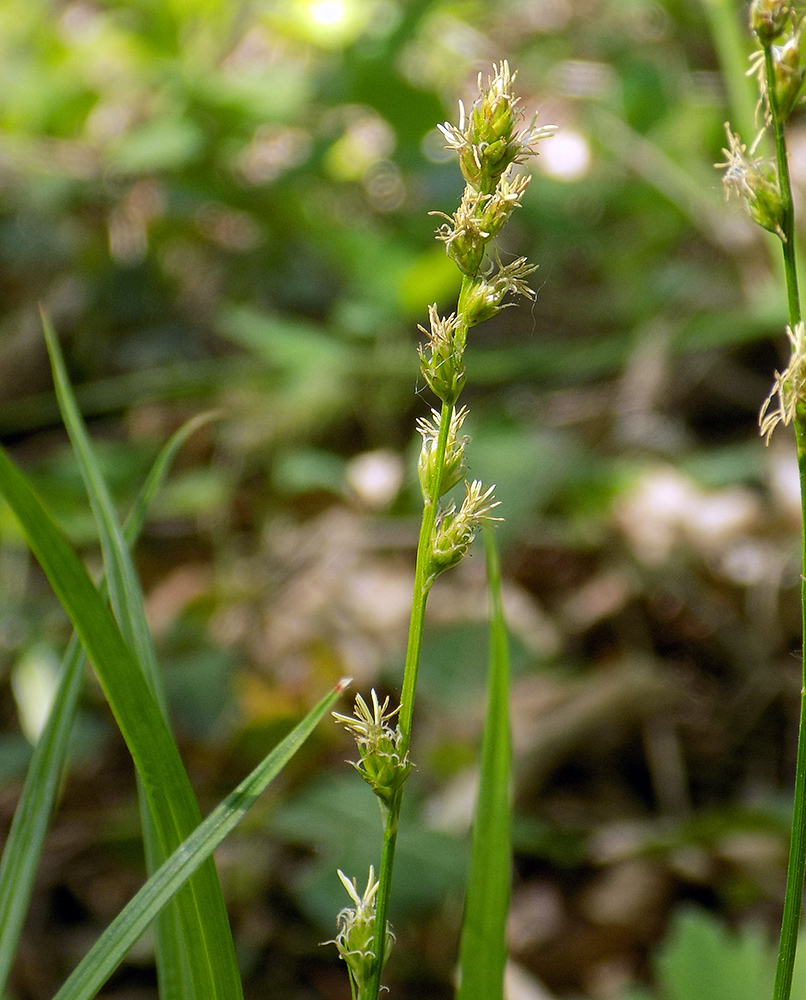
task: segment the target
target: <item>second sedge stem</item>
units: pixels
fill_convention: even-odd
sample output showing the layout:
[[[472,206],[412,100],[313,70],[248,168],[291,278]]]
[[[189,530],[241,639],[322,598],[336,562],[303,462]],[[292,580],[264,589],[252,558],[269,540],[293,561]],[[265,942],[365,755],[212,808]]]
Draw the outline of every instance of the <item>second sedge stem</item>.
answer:
[[[801,679],[801,692],[792,827],[783,912],[773,1000],[789,1000],[792,984],[794,964],[801,916],[804,879],[806,872],[806,656],[804,656]],[[802,572],[801,601],[803,650],[806,650],[806,420],[795,419],[795,428],[798,450],[798,462],[801,492],[802,530]]]
[[[764,50],[768,100],[773,130],[778,180],[781,202],[781,222],[782,248],[785,270],[789,320],[792,329],[801,320],[801,314],[796,259],[794,212],[792,192],[789,171],[785,128],[777,107],[775,89],[775,73],[774,60],[771,46],[766,46]]]
[[[789,1000],[801,917],[804,880],[806,873],[806,419],[796,414],[794,422],[797,445],[801,504],[801,538],[802,560],[801,587],[802,643],[801,689],[793,812],[785,894],[773,996],[773,1000]],[[769,109],[773,128],[779,189],[781,198],[781,233],[790,327],[794,331],[801,318],[800,301],[796,261],[794,211],[789,171],[786,138],[783,118],[777,106],[775,87],[775,70],[772,46],[764,46],[764,53]]]

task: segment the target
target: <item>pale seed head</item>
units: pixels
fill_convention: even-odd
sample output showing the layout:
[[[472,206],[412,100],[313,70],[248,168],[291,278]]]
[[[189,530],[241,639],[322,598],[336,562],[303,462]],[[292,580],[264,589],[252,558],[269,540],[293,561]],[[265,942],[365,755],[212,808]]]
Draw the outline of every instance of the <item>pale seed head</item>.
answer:
[[[536,270],[536,265],[531,265],[525,257],[521,257],[504,266],[498,261],[498,269],[494,274],[478,280],[470,291],[465,302],[465,309],[464,313],[468,326],[472,326],[491,318],[508,305],[504,300],[508,294],[521,295],[532,300],[536,299],[536,294],[525,278]]]
[[[446,147],[458,151],[461,169],[466,182],[477,192],[490,195],[494,192],[500,179],[513,163],[519,163],[537,152],[536,146],[539,141],[552,135],[557,127],[553,125],[537,126],[535,116],[528,127],[516,131],[516,126],[523,117],[518,98],[512,93],[511,86],[516,74],[511,73],[507,62],[503,61],[499,66],[494,66],[494,75],[488,78],[485,87],[479,74],[479,95],[468,114],[460,101],[460,118],[458,127],[446,122],[439,126],[446,140]]]
[[[376,960],[373,947],[375,923],[375,899],[379,884],[374,875],[374,868],[370,866],[366,889],[363,894],[359,894],[355,878],[351,880],[340,870],[336,871],[355,907],[345,907],[337,916],[338,932],[336,938],[323,944],[335,944],[341,958],[345,961],[354,989],[358,996],[364,996],[371,982]],[[394,936],[387,922],[387,930],[384,957],[384,965],[394,942]]]
[[[420,364],[422,374],[432,391],[443,401],[452,404],[457,400],[466,379],[463,360],[466,334],[466,327],[456,315],[452,314],[446,318],[440,317],[435,304],[429,307],[429,329],[417,326],[428,337],[426,345],[419,348]]]
[[[480,527],[490,527],[503,519],[493,515],[492,511],[499,506],[500,502],[493,500],[494,486],[485,490],[482,483],[476,480],[471,483],[465,482],[465,497],[459,509],[452,503],[441,513],[436,523],[430,551],[429,584],[441,573],[457,565],[466,554]]]
[[[792,5],[784,0],[753,0],[750,9],[750,29],[757,37],[761,45],[766,47],[776,40],[783,32],[791,21],[793,14]]]
[[[370,786],[384,807],[389,807],[411,770],[408,754],[401,752],[402,735],[399,727],[390,725],[399,712],[399,708],[390,711],[388,696],[381,705],[374,688],[371,692],[372,708],[371,710],[359,693],[356,697],[353,717],[334,712],[332,717],[354,735],[360,759],[352,765]]]
[[[464,478],[466,470],[464,459],[465,448],[471,439],[466,435],[460,435],[459,432],[469,411],[465,406],[452,412],[446,445],[442,477],[439,490],[439,496],[444,495]],[[436,474],[437,445],[439,434],[440,412],[432,408],[432,419],[425,417],[417,419],[417,429],[423,438],[418,464],[418,473],[423,497],[426,502],[435,500],[439,497],[432,495]]]
[[[762,406],[759,417],[760,432],[768,445],[775,427],[780,423],[785,426],[792,422],[798,412],[806,403],[806,326],[801,320],[794,328],[788,327],[786,332],[793,349],[789,364],[783,373],[775,372],[775,381],[770,394]]]
[[[784,236],[782,228],[783,216],[780,192],[774,166],[763,159],[754,157],[754,152],[760,136],[755,141],[747,154],[747,148],[737,133],[732,132],[729,123],[724,123],[729,147],[722,149],[727,161],[714,165],[719,169],[724,169],[723,183],[727,200],[733,194],[737,195],[751,218],[765,229],[775,233],[783,240]]]

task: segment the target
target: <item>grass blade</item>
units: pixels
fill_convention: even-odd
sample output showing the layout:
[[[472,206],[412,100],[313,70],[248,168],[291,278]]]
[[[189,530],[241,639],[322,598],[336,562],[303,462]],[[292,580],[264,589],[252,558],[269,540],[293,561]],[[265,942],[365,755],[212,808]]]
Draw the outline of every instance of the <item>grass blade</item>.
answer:
[[[179,754],[161,711],[142,672],[97,589],[93,585],[81,563],[31,489],[27,480],[0,448],[0,488],[22,527],[31,547],[69,617],[93,665],[132,756],[157,824],[162,851],[167,857],[196,825],[188,817],[198,816],[198,808]],[[198,982],[206,983],[205,1000],[238,1000],[242,995],[240,979],[234,966],[232,939],[223,909],[221,892],[213,862],[207,862],[182,892],[191,895],[191,905],[183,907],[185,937],[194,935],[199,962],[192,970]]]
[[[205,425],[220,418],[223,411],[209,411],[192,417],[176,430],[160,451],[135,501],[124,528],[124,534],[128,545],[131,546],[145,521],[147,512],[167,473],[177,453],[192,434]],[[134,528],[135,534],[131,535]]]
[[[164,695],[150,632],[146,623],[142,593],[113,503],[97,462],[69,382],[59,342],[48,314],[42,308],[41,318],[52,369],[55,390],[60,409],[85,485],[98,529],[110,599],[122,636],[133,652],[158,700],[165,711]]]
[[[68,378],[58,339],[48,313],[42,308],[41,316],[59,407],[79,465],[99,533],[111,603],[123,637],[141,667],[166,719],[168,715],[161,675],[146,618],[142,592],[114,506],[96,459]],[[205,943],[195,928],[201,918],[224,942],[231,939],[223,899],[210,914],[195,914],[193,896],[187,892],[176,900],[177,913],[172,905],[157,924],[156,951],[162,1000],[205,1000],[210,988],[204,962]],[[138,785],[147,870],[152,873],[166,858],[159,842],[159,817],[147,815],[148,806],[144,790]],[[201,820],[197,810],[184,815],[184,835]],[[237,966],[234,949],[231,945],[229,959],[232,972],[237,978]]]
[[[56,995],[55,1000],[88,1000],[93,997],[160,910],[185,881],[235,827],[260,794],[298,750],[350,682],[342,680],[193,832],[137,893],[105,931]]]
[[[76,705],[82,683],[86,656],[75,634],[63,656],[59,682],[45,727],[34,749],[23,788],[0,860],[0,996],[5,988],[28,907],[33,883],[64,763]],[[174,433],[160,452],[133,507],[125,529],[126,543],[133,546],[142,528],[149,506],[160,487],[179,448],[196,429],[213,418],[216,414],[203,414],[188,421]]]
[[[490,609],[490,640],[488,686],[488,702],[483,735],[480,782],[476,811],[460,947],[460,984],[456,993],[457,1000],[502,1000],[506,955],[505,931],[510,896],[511,874],[511,752],[509,714],[509,658],[507,634],[502,610],[500,569],[496,547],[491,532],[485,531]]]
[[[62,662],[60,679],[46,724],[35,747],[27,773],[23,789],[0,861],[0,996],[5,996],[4,991],[16,951],[20,933],[27,913],[31,891],[65,758],[79,693],[81,689],[86,658],[78,640],[75,635],[69,644]]]

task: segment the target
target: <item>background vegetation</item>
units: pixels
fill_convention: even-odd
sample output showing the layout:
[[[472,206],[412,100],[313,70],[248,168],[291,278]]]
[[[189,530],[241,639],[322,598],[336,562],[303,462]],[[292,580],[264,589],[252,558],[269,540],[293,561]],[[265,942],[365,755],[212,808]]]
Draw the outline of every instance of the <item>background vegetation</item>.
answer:
[[[540,262],[535,307],[508,310],[478,331],[469,352],[474,477],[497,483],[506,521],[499,532],[515,661],[516,875],[511,923],[514,997],[585,995],[607,999],[654,978],[653,954],[684,904],[697,903],[732,923],[774,930],[782,897],[799,690],[798,503],[793,441],[782,431],[765,451],[756,420],[779,360],[785,311],[772,245],[723,198],[717,172],[725,118],[752,135],[753,83],[744,79],[744,5],[723,0],[409,0],[109,0],[8,0],[0,9],[0,431],[71,539],[99,564],[87,503],[57,415],[36,304],[48,304],[117,499],[125,511],[162,441],[191,414],[217,408],[221,417],[193,436],[136,552],[184,754],[204,811],[219,800],[340,675],[352,674],[359,689],[399,685],[417,527],[414,421],[427,407],[417,390],[416,326],[432,300],[449,309],[459,283],[427,213],[454,210],[463,182],[434,127],[475,91],[475,74],[506,56],[517,69],[525,107],[561,129],[542,149],[524,205],[507,230],[507,252]],[[353,750],[336,726],[324,726],[218,854],[249,998],[346,998],[346,973],[325,941],[345,900],[334,869],[362,873],[373,859],[377,819],[371,794],[342,762]],[[435,586],[422,671],[409,794],[391,915],[399,940],[386,974],[397,998],[451,996],[485,664],[483,558],[474,558]],[[144,877],[132,767],[93,678],[88,677],[75,746],[11,990],[14,1000],[47,998]],[[0,831],[7,829],[68,627],[8,513],[0,513]],[[145,938],[102,995],[133,1000],[155,995],[150,944]],[[805,130],[796,117],[791,136],[794,184],[806,185]]]

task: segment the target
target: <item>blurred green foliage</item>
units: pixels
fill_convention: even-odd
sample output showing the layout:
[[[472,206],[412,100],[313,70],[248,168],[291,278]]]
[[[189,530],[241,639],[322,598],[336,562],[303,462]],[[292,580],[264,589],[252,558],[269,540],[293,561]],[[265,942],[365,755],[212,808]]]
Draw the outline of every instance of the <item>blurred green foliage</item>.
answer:
[[[744,77],[742,3],[713,0],[6,0],[0,10],[0,427],[70,537],[96,559],[80,481],[58,425],[36,310],[42,300],[51,311],[114,495],[125,510],[161,441],[191,412],[220,407],[224,418],[192,439],[138,552],[175,714],[203,801],[216,802],[328,682],[356,667],[361,684],[395,683],[399,670],[397,575],[410,571],[414,421],[431,403],[417,379],[416,330],[432,300],[449,312],[459,285],[428,212],[453,212],[463,184],[434,127],[474,95],[476,75],[504,57],[516,68],[525,111],[561,128],[540,150],[522,209],[507,230],[503,257],[524,254],[539,264],[535,307],[507,310],[475,332],[467,362],[473,476],[499,484],[506,575],[541,613],[532,619],[518,604],[513,624],[519,678],[540,677],[548,717],[541,761],[523,764],[518,797],[519,876],[525,891],[552,879],[571,900],[599,871],[597,823],[647,821],[633,851],[665,860],[676,888],[655,895],[664,916],[622,939],[590,942],[581,960],[571,930],[549,945],[563,970],[532,941],[516,955],[558,990],[596,990],[596,972],[619,947],[635,972],[678,897],[696,896],[729,910],[737,898],[770,907],[778,886],[768,869],[742,868],[718,836],[694,846],[713,860],[707,878],[678,863],[694,808],[729,816],[761,790],[767,805],[787,789],[790,652],[798,640],[788,512],[771,500],[770,458],[757,439],[757,409],[770,388],[785,313],[770,243],[724,199],[716,171],[727,117],[752,134],[753,86]],[[297,926],[341,905],[333,867],[349,865],[327,836],[335,828],[359,855],[365,818],[361,786],[314,780],[348,753],[334,733],[320,735],[263,818],[273,838],[269,862],[242,840],[223,881],[242,886],[244,863],[259,873],[232,905],[255,994],[270,981],[278,998],[309,996],[336,961],[315,946],[333,930]],[[478,731],[479,623],[451,612],[448,581],[425,650],[419,783],[425,801],[466,766]],[[30,648],[61,648],[65,628],[4,509],[0,513],[0,775],[12,782],[27,758],[10,679]],[[660,563],[636,556],[616,510],[645,472],[674,468],[701,506],[737,488],[767,505],[727,554],[682,528]],[[446,893],[445,926],[457,930],[462,859],[452,831],[462,825],[445,802],[414,808],[411,855],[440,861],[430,876],[412,863],[409,879],[433,922],[435,899]],[[657,684],[672,684],[682,702],[660,702],[684,747],[681,784],[652,757],[653,732],[630,714],[640,699],[615,667],[631,657],[655,658]],[[377,451],[407,464],[403,481],[380,500],[368,499],[351,480],[355,458]],[[354,614],[351,585],[376,555],[391,575],[368,575],[373,622]],[[432,943],[419,975],[448,984],[453,953]],[[85,747],[101,745],[99,694],[87,685]],[[102,918],[74,883],[55,875],[48,887]],[[305,993],[273,953],[274,948],[312,970]],[[253,911],[269,900],[284,916],[280,926]],[[47,995],[24,969],[19,996]],[[769,561],[755,578],[742,542]],[[124,768],[115,743],[106,751],[114,780]],[[345,513],[374,531],[356,541]],[[46,973],[58,981],[71,954]],[[445,831],[427,829],[443,808]]]
[[[775,973],[775,949],[765,934],[759,927],[744,927],[737,932],[727,927],[705,911],[689,907],[678,913],[656,961],[659,985],[658,995],[666,1000],[722,1000],[746,998],[750,1000],[771,994]],[[803,962],[799,957],[791,996],[795,1000],[804,995]],[[651,994],[635,989],[624,994],[620,1000],[648,1000]],[[804,941],[801,935],[799,948],[803,947]]]

